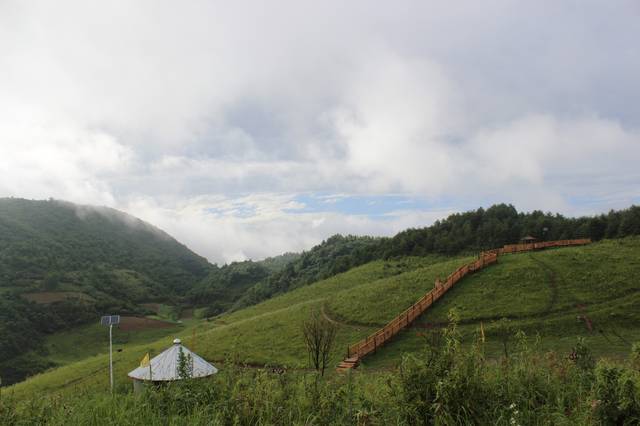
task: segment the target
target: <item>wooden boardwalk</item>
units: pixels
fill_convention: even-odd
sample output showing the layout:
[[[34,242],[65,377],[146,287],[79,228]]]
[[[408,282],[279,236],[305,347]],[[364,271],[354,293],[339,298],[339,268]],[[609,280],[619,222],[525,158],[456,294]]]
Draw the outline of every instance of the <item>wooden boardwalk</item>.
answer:
[[[376,350],[409,325],[460,280],[467,275],[480,270],[497,262],[499,255],[537,250],[554,247],[578,246],[591,243],[591,239],[576,239],[520,244],[505,245],[501,248],[482,252],[475,261],[460,267],[446,278],[444,282],[437,279],[433,288],[415,303],[388,323],[381,329],[362,340],[348,347],[346,358],[338,365],[337,370],[343,372],[358,366],[362,358]]]

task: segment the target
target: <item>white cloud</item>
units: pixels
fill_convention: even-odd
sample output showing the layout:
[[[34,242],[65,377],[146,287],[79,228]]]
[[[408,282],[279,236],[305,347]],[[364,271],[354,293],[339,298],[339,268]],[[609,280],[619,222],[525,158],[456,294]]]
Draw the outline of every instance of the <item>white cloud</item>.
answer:
[[[49,196],[85,203],[115,205],[116,201],[108,181],[121,173],[126,173],[133,156],[131,149],[119,143],[111,136],[102,132],[78,128],[59,121],[48,123],[41,121],[24,122],[7,120],[0,123],[0,134],[3,138],[0,147],[0,193],[4,195],[32,198],[41,198]]]
[[[390,235],[418,222],[443,217],[443,212],[432,214],[421,212],[395,212],[383,221],[374,220],[366,216],[326,212],[312,213],[294,211],[303,207],[293,195],[275,194],[260,194],[235,199],[218,197],[204,197],[160,204],[154,199],[138,199],[129,201],[125,209],[129,213],[155,224],[172,235],[178,235],[182,241],[197,252],[207,255],[211,261],[221,263],[249,259],[259,259],[291,251],[301,251],[309,248],[336,233],[363,235]],[[245,210],[250,210],[252,214],[244,215]]]
[[[637,189],[638,176],[636,164],[640,156],[640,132],[622,128],[618,122],[596,117],[590,117],[571,120],[560,120],[548,115],[531,115],[505,124],[498,128],[480,130],[470,140],[468,154],[475,166],[466,177],[480,187],[503,188],[518,205],[531,209],[557,210],[571,213],[580,212],[580,206],[570,206],[573,200],[583,197],[595,199],[606,195],[613,188],[607,184],[612,175],[620,178],[614,190],[622,195],[618,203],[623,206],[640,195]]]
[[[498,1],[445,5],[438,2],[409,1],[398,7],[359,1],[349,3],[284,1],[275,5],[257,2],[196,1],[185,3],[151,0],[94,3],[79,1],[0,3],[0,196],[53,197],[126,209],[165,229],[215,261],[271,255],[308,247],[335,232],[387,235],[404,227],[426,224],[447,211],[505,201],[526,209],[538,208],[566,213],[588,213],[624,206],[640,199],[637,164],[640,159],[640,98],[637,11],[635,5],[588,2],[577,10],[574,5],[547,1],[523,4]],[[350,195],[399,193],[430,200],[434,211],[399,210],[385,219],[331,212],[309,213],[295,204],[296,193],[338,194],[326,197],[327,210]]]
[[[130,201],[124,209],[129,213],[158,226],[172,235],[179,235],[182,241],[195,251],[207,256],[211,262],[224,263],[249,259],[260,259],[290,251],[300,251],[308,249],[334,234],[390,236],[407,228],[432,223],[453,213],[454,209],[437,209],[432,211],[402,210],[392,211],[377,219],[362,215],[345,214],[337,212],[303,212],[305,206],[296,200],[296,195],[278,194],[260,194],[237,198],[203,197],[160,204],[155,199],[138,199]],[[252,214],[244,215],[245,210],[250,210]]]
[[[442,192],[445,184],[453,179],[456,166],[453,149],[445,143],[459,115],[455,105],[457,96],[455,88],[438,65],[424,60],[404,58],[382,50],[371,61],[365,61],[361,70],[356,76],[344,101],[345,105],[336,115],[336,126],[338,133],[348,148],[348,165],[352,172],[370,178],[370,190],[381,192],[399,190],[422,191],[426,194]]]

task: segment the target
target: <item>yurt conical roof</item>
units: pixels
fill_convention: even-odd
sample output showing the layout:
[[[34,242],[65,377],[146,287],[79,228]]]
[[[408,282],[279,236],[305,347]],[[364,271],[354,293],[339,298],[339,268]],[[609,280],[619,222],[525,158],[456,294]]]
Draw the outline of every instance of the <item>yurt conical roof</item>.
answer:
[[[129,377],[137,380],[168,381],[180,380],[179,370],[181,349],[186,360],[190,355],[192,363],[192,372],[191,377],[198,378],[209,376],[218,372],[217,368],[212,365],[199,356],[182,345],[180,339],[175,339],[172,346],[150,360],[150,366],[141,366],[128,373]]]

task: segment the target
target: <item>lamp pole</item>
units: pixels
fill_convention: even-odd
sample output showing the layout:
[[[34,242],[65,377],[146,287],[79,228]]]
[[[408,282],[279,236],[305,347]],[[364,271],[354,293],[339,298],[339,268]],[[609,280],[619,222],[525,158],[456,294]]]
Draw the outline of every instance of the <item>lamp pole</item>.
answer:
[[[109,359],[110,381],[110,387],[111,393],[113,393],[114,387],[113,363],[112,348],[112,331],[113,325],[116,325],[120,323],[120,315],[108,315],[101,318],[101,324],[105,326],[109,326]]]
[[[112,350],[112,330],[113,324],[109,324],[109,354],[110,376],[110,383],[111,393],[113,393],[114,384],[113,371]]]

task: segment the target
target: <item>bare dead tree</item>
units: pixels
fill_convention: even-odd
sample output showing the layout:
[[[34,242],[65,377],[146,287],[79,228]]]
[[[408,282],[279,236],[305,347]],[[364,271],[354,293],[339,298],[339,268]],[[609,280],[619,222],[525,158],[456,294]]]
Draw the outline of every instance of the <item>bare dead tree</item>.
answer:
[[[308,319],[303,322],[302,327],[303,334],[309,357],[309,361],[313,368],[323,376],[329,361],[329,356],[334,343],[337,330],[336,325],[324,317],[319,311],[315,310],[310,315]]]

